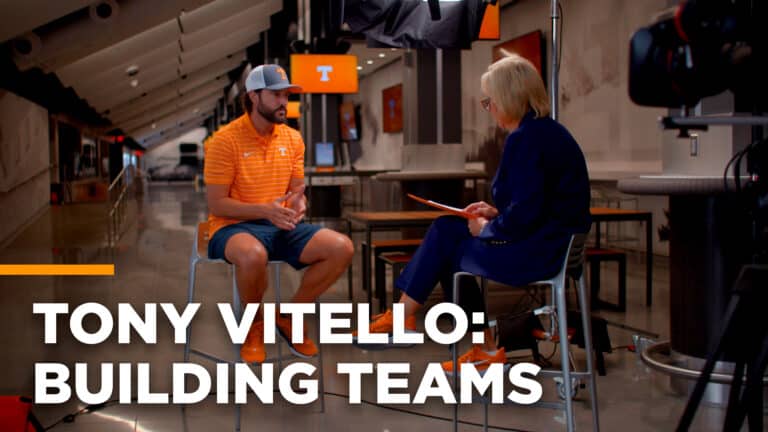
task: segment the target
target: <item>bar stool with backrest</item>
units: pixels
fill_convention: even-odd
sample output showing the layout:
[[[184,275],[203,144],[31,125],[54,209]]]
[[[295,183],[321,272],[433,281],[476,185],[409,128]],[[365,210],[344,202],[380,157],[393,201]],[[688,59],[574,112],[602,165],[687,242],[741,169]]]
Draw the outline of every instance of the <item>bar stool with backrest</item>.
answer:
[[[242,306],[237,285],[235,266],[222,259],[212,259],[208,257],[209,230],[208,221],[199,223],[195,233],[190,259],[188,290],[188,304],[193,303],[196,278],[196,271],[198,263],[202,262],[211,263],[222,263],[230,266],[232,274],[232,285],[233,311],[238,323],[242,317]],[[191,324],[187,329],[186,341],[184,351],[184,363],[188,362],[191,355],[196,355],[218,363],[227,363],[233,365],[242,361],[240,357],[240,345],[234,343],[234,360],[228,360],[191,347]],[[273,285],[275,292],[275,302],[278,306],[281,302],[280,267],[283,261],[272,260],[267,263],[272,276]],[[322,354],[322,347],[318,339],[318,346],[317,365],[319,377],[318,383],[319,387],[318,394],[320,401],[320,412],[324,412],[324,380]],[[265,362],[278,361],[278,371],[282,369],[282,360],[291,358],[282,356],[282,344],[278,336],[277,341],[278,352],[277,357],[265,360]],[[235,431],[239,432],[241,423],[241,408],[239,404],[235,404]],[[315,317],[319,319],[319,312]],[[319,321],[318,321],[318,333],[319,337]]]
[[[590,305],[587,301],[584,274],[585,234],[572,235],[560,272],[551,279],[539,281],[529,284],[549,286],[552,288],[553,309],[555,315],[561,355],[561,370],[541,370],[538,376],[553,376],[562,378],[562,392],[559,392],[564,401],[560,406],[565,410],[567,432],[574,432],[574,419],[572,398],[575,393],[574,381],[585,377],[589,382],[589,386],[593,431],[599,431],[599,423],[596,382],[592,356],[592,342]],[[567,329],[566,283],[568,278],[575,281],[584,337],[586,357],[586,372],[571,371],[570,360],[570,346]],[[458,344],[452,344],[454,388],[458,399]],[[461,277],[476,277],[476,275],[466,272],[456,272],[453,281],[456,288]],[[488,398],[482,398],[484,405],[484,430],[488,430]],[[454,431],[458,431],[458,403],[454,407]],[[459,304],[459,289],[453,289],[453,302]],[[485,283],[481,283],[482,294],[485,298]],[[547,406],[540,402],[540,406]]]

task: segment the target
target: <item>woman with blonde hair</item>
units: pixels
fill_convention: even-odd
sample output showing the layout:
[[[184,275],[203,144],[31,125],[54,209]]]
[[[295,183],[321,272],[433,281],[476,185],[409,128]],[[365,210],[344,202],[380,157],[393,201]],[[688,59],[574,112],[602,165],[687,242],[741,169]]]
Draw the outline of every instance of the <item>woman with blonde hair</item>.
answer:
[[[466,271],[506,284],[519,286],[551,277],[558,272],[572,234],[589,232],[591,222],[589,210],[590,189],[585,159],[576,141],[564,127],[548,117],[550,109],[544,84],[536,68],[527,60],[517,55],[511,55],[490,65],[481,78],[482,108],[491,114],[499,126],[511,132],[506,139],[500,163],[492,182],[491,192],[494,205],[483,202],[472,203],[464,209],[477,217],[469,220],[454,216],[439,217],[429,229],[422,244],[394,285],[404,293],[399,301],[404,304],[406,327],[414,328],[414,314],[422,306],[437,283],[441,282],[447,302],[452,298],[452,274],[458,271]],[[459,363],[474,363],[479,371],[494,362],[505,362],[504,348],[497,350],[485,325],[485,343],[476,345],[459,359]],[[485,310],[477,284],[469,278],[464,279],[469,283],[459,286],[462,306],[468,314]],[[370,323],[370,332],[392,334],[392,312],[388,311]],[[443,366],[448,372],[453,369],[452,362],[445,362]]]

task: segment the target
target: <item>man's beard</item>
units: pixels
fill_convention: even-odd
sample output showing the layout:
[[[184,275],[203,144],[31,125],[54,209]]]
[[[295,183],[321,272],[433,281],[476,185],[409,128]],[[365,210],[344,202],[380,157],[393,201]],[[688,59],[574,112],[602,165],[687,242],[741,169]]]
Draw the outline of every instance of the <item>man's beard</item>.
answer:
[[[287,120],[284,113],[282,117],[278,117],[277,113],[281,110],[285,112],[286,108],[281,106],[274,110],[271,111],[265,110],[260,102],[256,107],[259,114],[264,118],[270,122],[276,124],[282,124]]]

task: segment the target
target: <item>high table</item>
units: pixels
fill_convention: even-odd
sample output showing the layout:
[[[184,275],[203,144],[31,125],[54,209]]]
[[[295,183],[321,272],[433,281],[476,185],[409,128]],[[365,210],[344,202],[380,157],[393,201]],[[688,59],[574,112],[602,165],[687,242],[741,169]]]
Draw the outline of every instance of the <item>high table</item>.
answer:
[[[605,222],[640,221],[644,222],[645,228],[646,258],[646,306],[650,307],[652,304],[652,261],[653,254],[652,241],[652,213],[648,211],[592,207],[590,211],[595,228],[595,245],[598,249],[601,244],[601,234],[600,223]],[[599,275],[591,275],[591,277],[599,277]]]
[[[358,189],[353,207],[358,208],[362,207],[363,195],[363,178],[368,178],[390,171],[385,169],[373,169],[357,170],[341,169],[319,170],[315,167],[307,167],[305,170],[305,175],[307,187],[307,198],[309,203],[306,215],[307,220],[311,220],[313,216],[317,218],[317,212],[313,214],[312,199],[314,187],[319,187],[333,186],[340,187],[345,185],[356,184]],[[339,208],[339,214],[342,208]]]
[[[395,230],[406,227],[423,227],[428,226],[437,218],[444,215],[448,215],[450,213],[439,211],[387,211],[383,212],[356,212],[350,213],[347,217],[350,234],[351,232],[351,224],[356,223],[364,226],[365,232],[365,244],[368,246],[362,249],[362,284],[363,288],[367,293],[367,299],[370,304],[372,299],[371,276],[371,244],[373,231],[388,231]],[[352,298],[351,287],[350,282],[350,298]]]

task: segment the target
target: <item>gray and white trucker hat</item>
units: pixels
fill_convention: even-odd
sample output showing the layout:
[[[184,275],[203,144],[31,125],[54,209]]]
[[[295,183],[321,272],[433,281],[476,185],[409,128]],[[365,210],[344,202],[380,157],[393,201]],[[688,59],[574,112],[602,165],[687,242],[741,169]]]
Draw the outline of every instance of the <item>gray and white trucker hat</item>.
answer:
[[[279,90],[288,89],[292,92],[301,92],[301,87],[291,84],[288,79],[287,75],[283,68],[275,64],[259,65],[250,72],[245,81],[246,91],[251,91],[264,89],[275,90]]]

